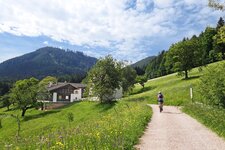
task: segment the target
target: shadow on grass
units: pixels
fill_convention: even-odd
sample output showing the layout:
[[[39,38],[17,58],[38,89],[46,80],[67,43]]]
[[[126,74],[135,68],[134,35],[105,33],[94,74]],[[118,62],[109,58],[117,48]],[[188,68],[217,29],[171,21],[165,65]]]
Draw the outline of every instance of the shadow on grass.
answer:
[[[150,87],[146,87],[142,88],[139,90],[135,92],[132,92],[130,95],[140,94],[141,93],[152,90],[156,88],[156,86],[148,86]]]
[[[23,121],[27,121],[31,120],[36,119],[47,116],[48,115],[60,112],[60,110],[50,110],[52,111],[48,111],[34,115],[26,116],[24,117]]]
[[[58,108],[55,109],[61,109],[68,108],[75,104],[81,103],[83,101],[77,101],[75,102],[74,102],[70,103],[72,102],[66,103],[67,104]]]
[[[113,102],[103,103],[99,103],[93,107],[95,107],[95,109],[99,109],[101,113],[102,112],[112,109],[115,105],[116,105],[117,101],[111,101]]]
[[[199,78],[201,76],[192,76],[187,79],[181,79],[184,80],[191,80]]]
[[[136,98],[130,98],[126,99],[126,101],[133,102],[143,101],[147,99],[147,97],[140,97]]]

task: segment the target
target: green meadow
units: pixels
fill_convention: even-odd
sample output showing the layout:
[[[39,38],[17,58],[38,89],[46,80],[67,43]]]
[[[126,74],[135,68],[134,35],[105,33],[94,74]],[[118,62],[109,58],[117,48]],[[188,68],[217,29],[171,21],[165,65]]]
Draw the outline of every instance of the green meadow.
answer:
[[[17,124],[16,119],[7,117],[1,120],[2,127],[0,130],[0,149],[16,149],[14,148],[23,149],[132,149],[134,144],[136,144],[150,118],[152,113],[150,107],[146,106],[146,101],[133,99],[126,99],[110,104],[101,104],[97,102],[84,102],[74,103],[62,108],[43,112],[43,111],[33,109],[28,111],[25,118],[20,118],[21,130],[18,137],[17,134]],[[20,115],[20,111],[4,111],[7,109],[1,109],[0,113],[16,114]],[[72,118],[68,117],[69,113]]]
[[[17,137],[17,124],[16,119],[8,117],[1,118],[0,135],[0,149],[75,149],[133,149],[133,146],[138,143],[138,138],[142,135],[144,130],[152,115],[152,112],[150,107],[145,104],[150,103],[157,103],[157,94],[159,90],[164,94],[165,100],[165,105],[183,106],[183,110],[216,132],[220,136],[225,137],[225,131],[224,120],[224,110],[211,108],[204,106],[199,107],[199,101],[201,101],[201,95],[198,94],[198,82],[200,77],[204,74],[204,70],[210,67],[216,67],[219,63],[214,63],[202,68],[204,69],[200,73],[197,68],[193,69],[189,74],[190,78],[186,80],[176,74],[172,74],[162,77],[150,80],[146,83],[144,89],[140,85],[136,85],[132,93],[117,102],[109,104],[101,104],[97,102],[82,101],[84,102],[73,103],[59,109],[44,111],[33,109],[27,111],[25,118],[20,118],[20,125],[21,129]],[[9,114],[20,115],[20,110],[14,110],[6,111],[6,108],[0,109],[0,114]],[[190,87],[193,87],[193,101],[190,97]]]

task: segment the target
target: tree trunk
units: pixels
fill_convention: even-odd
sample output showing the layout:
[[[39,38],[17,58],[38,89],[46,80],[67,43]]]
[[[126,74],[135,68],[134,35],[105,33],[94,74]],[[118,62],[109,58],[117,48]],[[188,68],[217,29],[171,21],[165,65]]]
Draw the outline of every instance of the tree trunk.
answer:
[[[7,106],[7,111],[9,111],[9,106]]]
[[[25,115],[25,113],[27,109],[25,108],[26,109],[22,109],[22,117],[26,116]]]
[[[141,84],[142,88],[144,88],[144,83]]]
[[[185,70],[185,79],[188,79],[188,72],[189,71]]]

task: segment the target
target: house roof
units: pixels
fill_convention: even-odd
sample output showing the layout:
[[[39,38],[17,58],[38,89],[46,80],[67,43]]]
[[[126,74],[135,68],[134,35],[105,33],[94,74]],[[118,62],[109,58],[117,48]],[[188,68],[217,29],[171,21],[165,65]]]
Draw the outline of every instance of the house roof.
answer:
[[[63,87],[69,85],[73,86],[75,88],[85,88],[86,86],[86,85],[79,83],[67,83],[59,82],[55,84],[51,84],[53,85],[47,87],[47,90],[50,91]]]

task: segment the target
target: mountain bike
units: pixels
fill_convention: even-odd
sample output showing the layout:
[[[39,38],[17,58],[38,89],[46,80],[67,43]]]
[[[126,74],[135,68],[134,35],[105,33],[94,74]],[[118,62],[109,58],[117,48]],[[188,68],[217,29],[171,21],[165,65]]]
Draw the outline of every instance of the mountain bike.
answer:
[[[159,106],[160,114],[163,110],[163,103],[164,102],[160,101],[158,102]]]

